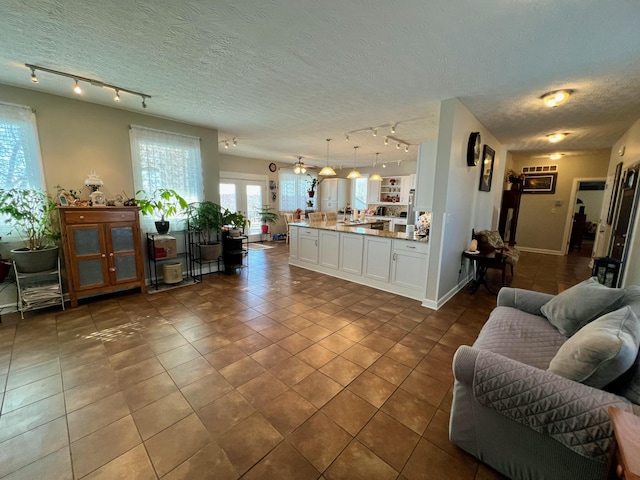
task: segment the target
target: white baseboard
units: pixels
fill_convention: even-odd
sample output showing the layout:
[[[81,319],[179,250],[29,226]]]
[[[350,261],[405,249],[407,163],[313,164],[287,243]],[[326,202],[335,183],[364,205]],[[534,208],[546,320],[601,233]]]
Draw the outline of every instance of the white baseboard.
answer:
[[[537,253],[544,254],[555,255],[560,256],[564,256],[565,254],[563,251],[544,249],[517,246],[516,248],[520,251],[523,252]]]
[[[443,306],[452,298],[470,282],[473,276],[468,275],[453,288],[442,297],[436,300],[424,299],[422,303],[422,306],[436,310],[437,310]]]

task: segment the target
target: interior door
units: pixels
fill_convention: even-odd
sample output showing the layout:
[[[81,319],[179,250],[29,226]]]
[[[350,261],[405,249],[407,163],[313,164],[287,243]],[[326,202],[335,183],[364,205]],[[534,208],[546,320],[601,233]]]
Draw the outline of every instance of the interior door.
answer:
[[[622,189],[618,202],[617,211],[615,219],[609,256],[622,262],[621,271],[618,277],[618,283],[622,279],[626,261],[628,242],[628,235],[633,227],[633,222],[637,205],[637,196],[638,174],[640,169],[640,165],[637,164],[628,168],[624,174],[621,187]]]
[[[262,239],[261,234],[261,221],[258,212],[267,201],[267,193],[266,182],[254,180],[245,180],[222,178],[220,184],[220,205],[232,211],[240,211],[251,222],[248,229],[244,232],[249,236],[249,241],[259,241]]]

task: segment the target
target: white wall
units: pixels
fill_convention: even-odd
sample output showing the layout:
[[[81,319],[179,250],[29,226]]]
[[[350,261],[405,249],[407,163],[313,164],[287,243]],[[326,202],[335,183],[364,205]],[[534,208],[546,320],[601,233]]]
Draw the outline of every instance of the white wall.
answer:
[[[426,298],[428,302],[442,303],[458,290],[460,282],[465,278],[466,272],[462,264],[462,252],[468,247],[474,227],[477,230],[497,227],[497,215],[502,192],[505,158],[502,146],[497,140],[471,113],[458,99],[450,99],[442,102],[441,106],[435,179],[435,184],[430,243],[430,257],[427,293]],[[467,145],[470,133],[476,131],[480,131],[483,145],[487,144],[496,151],[491,192],[479,192],[480,166],[468,167],[466,159]]]

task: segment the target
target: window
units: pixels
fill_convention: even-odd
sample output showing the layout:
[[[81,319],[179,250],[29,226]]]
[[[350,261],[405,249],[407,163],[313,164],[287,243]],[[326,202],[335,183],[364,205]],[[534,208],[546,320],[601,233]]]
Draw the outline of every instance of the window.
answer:
[[[188,203],[200,201],[204,199],[204,191],[202,179],[202,168],[199,138],[150,129],[137,126],[131,126],[130,135],[135,190],[143,190],[150,196],[158,188],[172,189],[185,198]],[[145,227],[150,227],[155,219],[149,217]]]
[[[311,199],[314,207],[317,207],[316,203],[317,199],[309,197],[307,192],[310,186],[311,179],[315,177],[308,175],[302,175],[280,171],[279,175],[280,207],[280,211],[294,211],[299,208],[303,210],[310,207],[307,202]]]
[[[353,179],[352,182],[352,202],[353,208],[360,210],[366,210],[368,205],[367,203],[368,187],[368,175],[363,175],[362,177]]]
[[[35,115],[30,107],[10,104],[0,103],[0,189],[10,189],[14,187],[29,189],[44,189],[45,187]],[[0,218],[0,236],[6,235],[10,230],[10,225],[5,223],[4,218]]]

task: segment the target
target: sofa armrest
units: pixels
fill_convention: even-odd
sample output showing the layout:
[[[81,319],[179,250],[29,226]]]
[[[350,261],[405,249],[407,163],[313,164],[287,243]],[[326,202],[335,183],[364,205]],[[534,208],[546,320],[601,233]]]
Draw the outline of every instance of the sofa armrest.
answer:
[[[607,410],[608,406],[613,405],[625,411],[634,412],[631,403],[623,397],[578,383],[486,350],[481,350],[462,345],[454,355],[453,366],[455,380],[469,386],[476,401],[484,407],[494,410],[509,419],[556,440],[580,455],[600,461],[606,461],[613,434]]]
[[[543,316],[540,310],[541,307],[555,296],[549,294],[522,289],[506,287],[502,287],[499,292],[497,299],[497,306],[505,306],[515,308],[524,312],[539,316]]]

